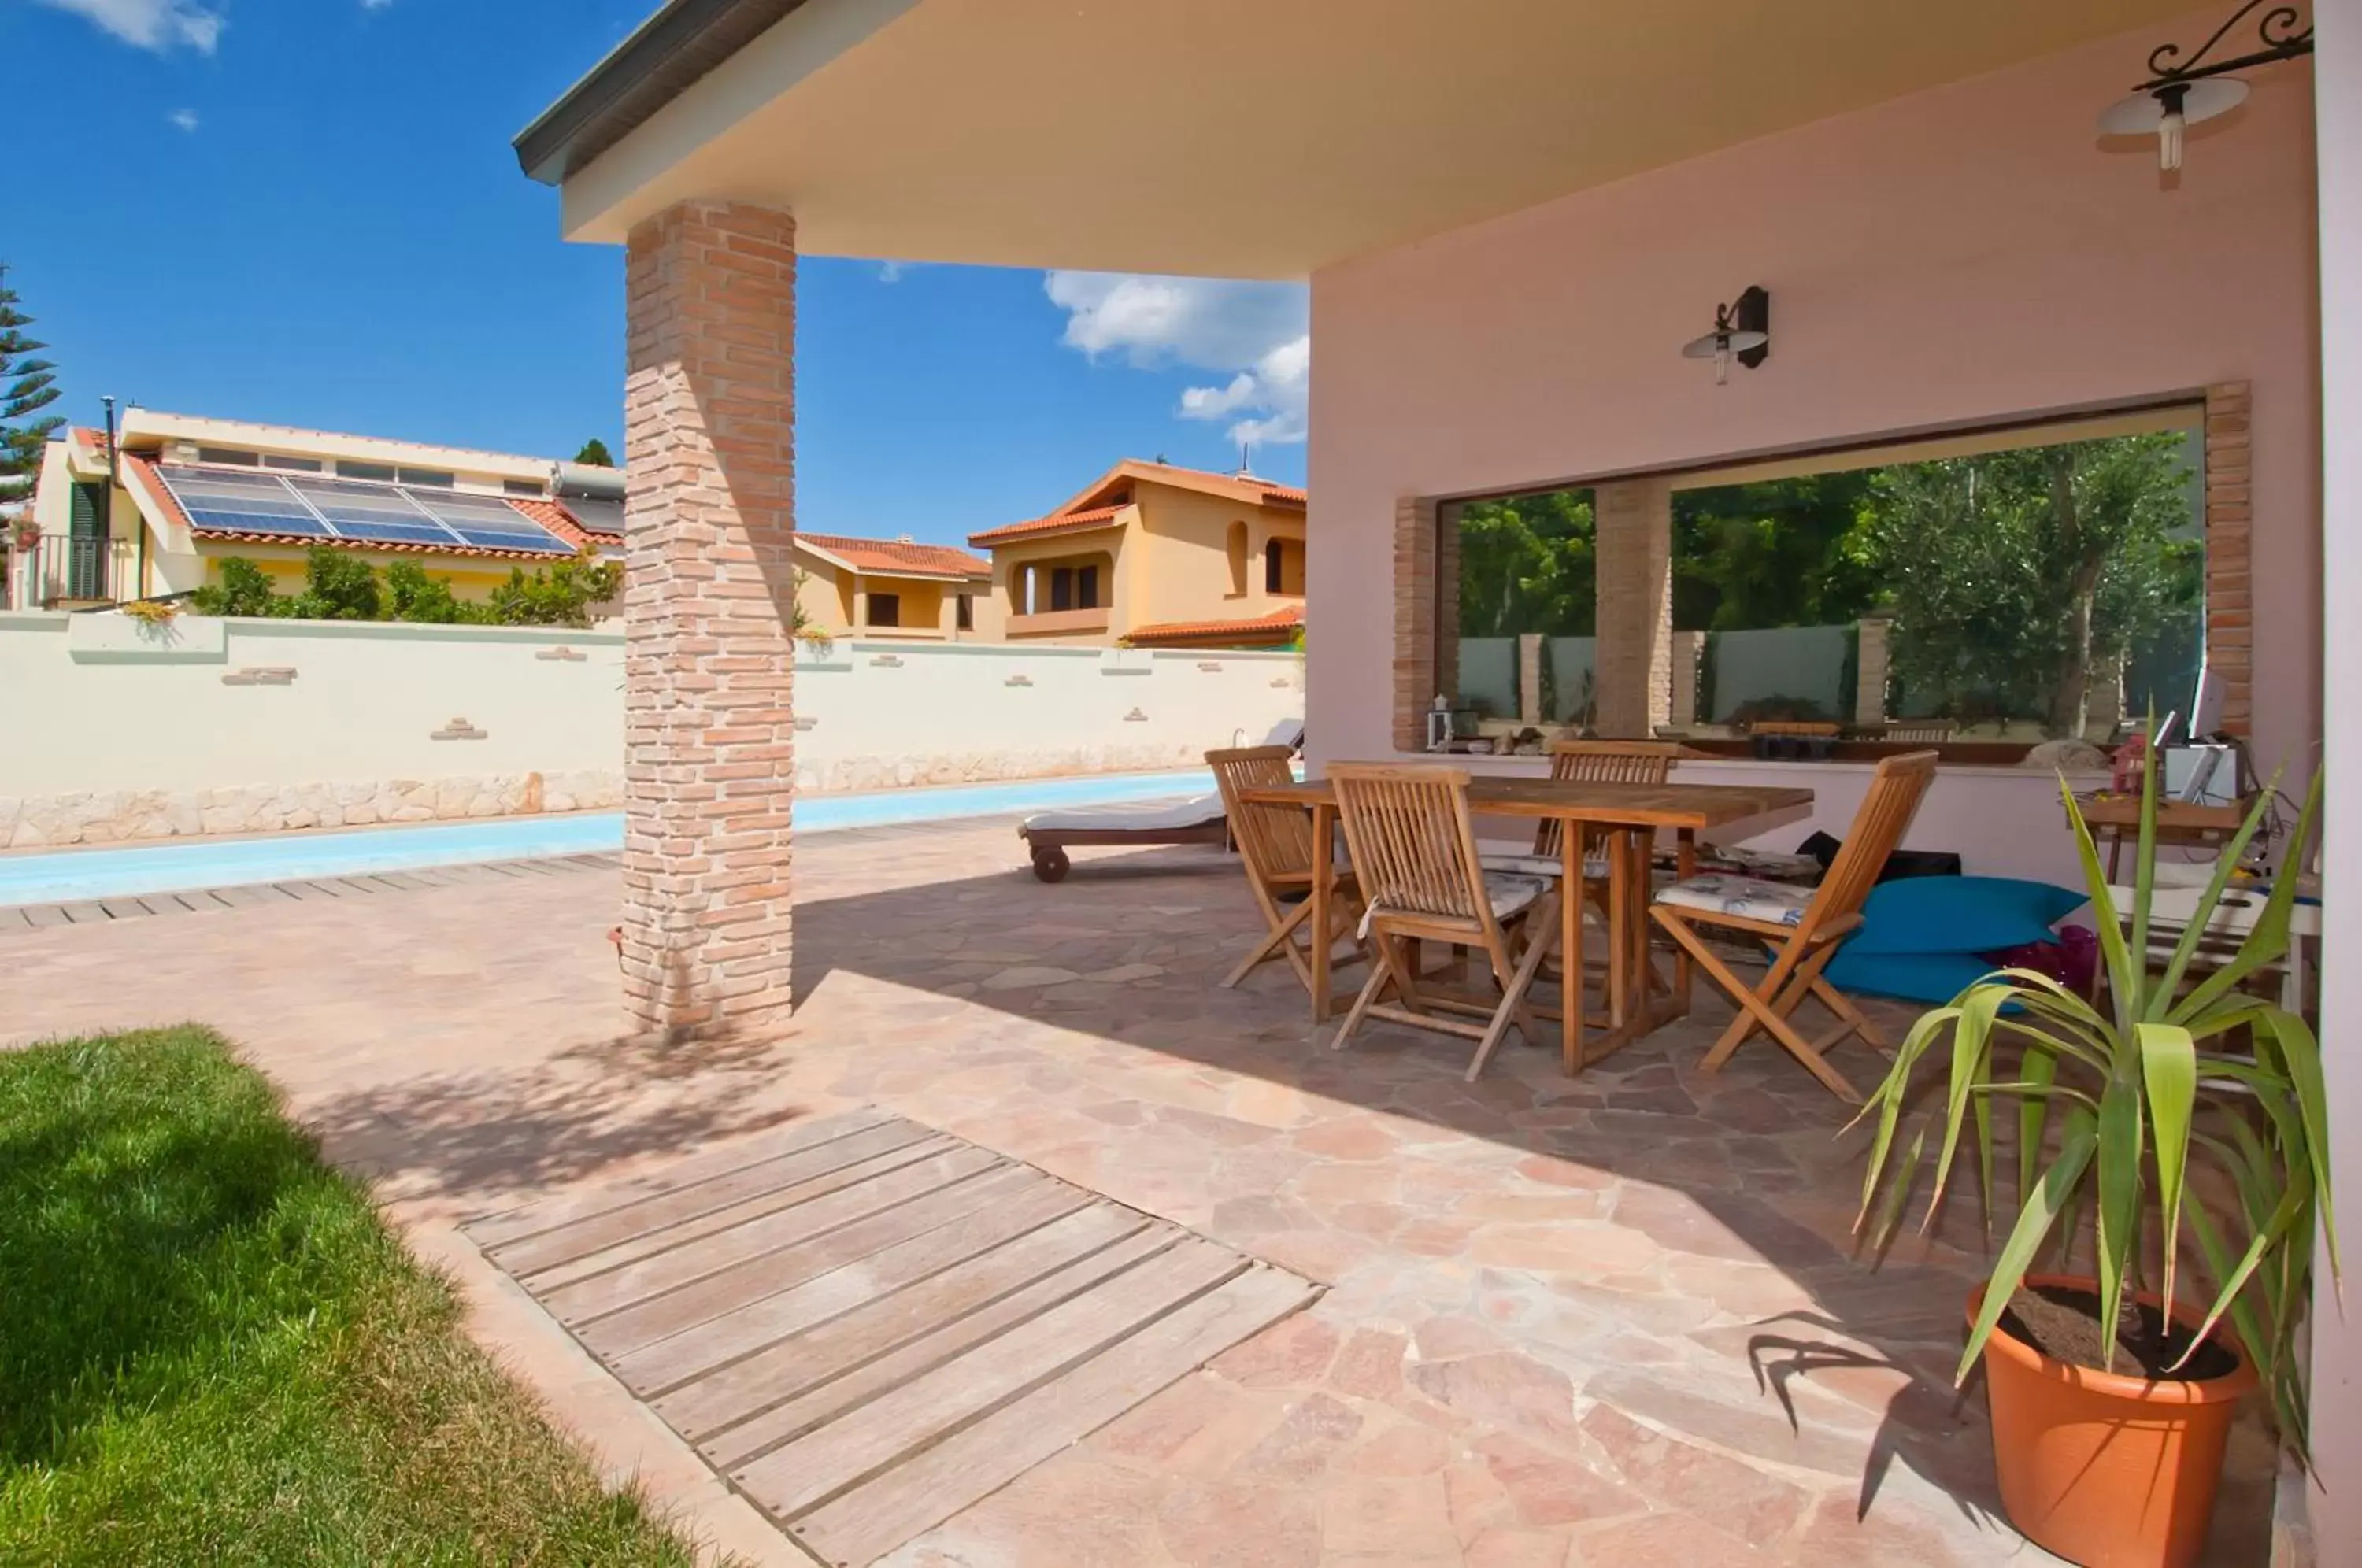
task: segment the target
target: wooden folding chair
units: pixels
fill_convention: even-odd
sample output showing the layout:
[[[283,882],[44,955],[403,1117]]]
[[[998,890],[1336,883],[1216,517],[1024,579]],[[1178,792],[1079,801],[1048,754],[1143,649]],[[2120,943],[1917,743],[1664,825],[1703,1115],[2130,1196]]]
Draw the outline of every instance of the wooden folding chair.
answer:
[[[1655,786],[1666,784],[1672,766],[1684,748],[1677,742],[1557,740],[1549,745],[1552,781]],[[1553,818],[1539,822],[1531,853],[1486,853],[1482,861],[1486,870],[1542,877],[1556,880],[1562,873],[1562,843],[1565,823]],[[1592,845],[1584,844],[1584,897],[1604,924],[1609,919],[1610,867],[1605,856],[1591,855]]]
[[[1549,745],[1553,782],[1570,782],[1663,785],[1683,748],[1677,742],[1557,740]],[[1564,823],[1549,818],[1539,822],[1531,854],[1487,854],[1482,862],[1486,869],[1554,878],[1562,872],[1562,842]],[[1586,863],[1586,883],[1608,875],[1605,860]],[[1606,896],[1604,884],[1595,896],[1602,900]]]
[[[1253,896],[1266,921],[1266,935],[1220,983],[1234,989],[1260,965],[1284,957],[1308,992],[1313,983],[1308,959],[1310,893],[1314,878],[1314,839],[1308,812],[1297,807],[1253,803],[1242,798],[1247,790],[1293,785],[1293,749],[1283,745],[1209,751],[1206,755],[1223,801],[1231,836]],[[1361,909],[1351,874],[1330,867],[1338,897],[1331,899],[1331,942],[1351,933]]]
[[[1341,1050],[1371,1015],[1478,1041],[1465,1076],[1475,1080],[1514,1021],[1534,1045],[1546,1043],[1525,998],[1558,932],[1559,902],[1546,879],[1484,871],[1479,858],[1467,797],[1468,771],[1451,767],[1340,764],[1329,773],[1356,878],[1369,902],[1362,924],[1373,952],[1373,971],[1331,1045]],[[1432,940],[1483,953],[1502,995],[1494,1006],[1427,986],[1417,971],[1416,943]],[[1379,999],[1391,989],[1393,1003]]]
[[[1737,1003],[1740,1011],[1704,1059],[1704,1068],[1716,1071],[1758,1030],[1769,1033],[1835,1094],[1858,1104],[1862,1096],[1824,1056],[1827,1050],[1855,1032],[1876,1050],[1891,1047],[1860,1009],[1821,976],[1841,940],[1860,924],[1862,903],[1912,821],[1934,774],[1937,753],[1926,751],[1894,756],[1879,763],[1867,796],[1830,869],[1817,888],[1803,888],[1740,877],[1704,876],[1677,883],[1658,893],[1650,914]],[[1762,943],[1772,952],[1770,966],[1760,984],[1749,986],[1701,935],[1701,927],[1719,928]],[[1839,1027],[1816,1040],[1807,1040],[1793,1025],[1790,1015],[1808,994],[1837,1016]]]

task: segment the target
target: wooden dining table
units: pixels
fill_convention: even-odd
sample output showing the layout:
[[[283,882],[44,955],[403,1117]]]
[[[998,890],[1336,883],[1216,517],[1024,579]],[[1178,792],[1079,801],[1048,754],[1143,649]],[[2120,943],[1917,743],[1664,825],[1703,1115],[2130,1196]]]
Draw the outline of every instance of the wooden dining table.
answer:
[[[1674,979],[1661,1004],[1650,996],[1647,911],[1650,895],[1650,861],[1656,834],[1668,829],[1677,835],[1678,875],[1692,876],[1699,832],[1812,805],[1814,792],[1802,787],[1672,783],[1654,785],[1562,781],[1525,776],[1475,775],[1468,783],[1470,809],[1477,815],[1560,822],[1562,929],[1566,934],[1559,1008],[1564,1071],[1573,1076],[1586,1065],[1583,987],[1582,913],[1587,850],[1596,845],[1607,862],[1608,910],[1607,1011],[1598,1055],[1687,1010],[1687,959],[1676,956]],[[1243,790],[1247,803],[1300,806],[1312,813],[1314,866],[1335,867],[1336,795],[1325,779]],[[1310,954],[1312,1008],[1316,1025],[1333,1015],[1330,944],[1315,940]],[[1312,933],[1329,933],[1334,876],[1313,878],[1308,925]]]

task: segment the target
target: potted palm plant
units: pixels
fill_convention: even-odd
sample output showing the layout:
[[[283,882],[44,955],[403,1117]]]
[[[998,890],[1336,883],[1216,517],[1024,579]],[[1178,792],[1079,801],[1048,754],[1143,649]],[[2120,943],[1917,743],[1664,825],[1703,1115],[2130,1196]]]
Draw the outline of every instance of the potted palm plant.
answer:
[[[2178,942],[2151,941],[2158,789],[2153,761],[2145,771],[2135,888],[2119,909],[2071,791],[2064,791],[2096,915],[2109,998],[2100,1005],[2028,969],[1997,970],[1914,1025],[1862,1117],[1875,1121],[1860,1222],[1882,1250],[1932,1153],[1935,1187],[1926,1216],[1932,1222],[1959,1159],[1971,1155],[1989,1222],[1995,1212],[1995,1124],[2014,1109],[2017,1213],[1987,1279],[1968,1300],[1969,1336],[1955,1382],[1984,1366],[2001,1497],[2014,1525],[2039,1545],[2081,1564],[2181,1564],[2194,1561],[2206,1533],[2235,1405],[2258,1383],[2268,1393],[2283,1440],[2305,1463],[2306,1407],[2297,1333],[2307,1303],[2316,1224],[2334,1237],[2323,1077],[2316,1038],[2302,1018],[2240,988],[2286,952],[2298,865],[2321,799],[2317,774],[2277,878],[2248,935],[2201,977],[2191,964],[2273,794],[2266,790],[2224,853]],[[1906,1140],[1915,1068],[1930,1056],[1944,1065],[1942,1088]],[[2047,1244],[2058,1249],[2052,1272],[2036,1272]],[[2072,1262],[2087,1231],[2086,1267]]]

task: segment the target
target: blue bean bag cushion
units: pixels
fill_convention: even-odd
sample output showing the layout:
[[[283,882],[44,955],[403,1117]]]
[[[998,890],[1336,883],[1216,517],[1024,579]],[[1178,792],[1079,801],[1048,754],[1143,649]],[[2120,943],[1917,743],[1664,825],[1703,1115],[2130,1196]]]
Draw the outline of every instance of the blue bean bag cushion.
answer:
[[[2083,893],[2036,881],[1966,876],[1906,878],[1880,884],[1870,892],[1863,907],[1863,923],[1844,944],[1843,957],[1864,958],[1873,955],[1973,955],[2054,940],[2053,924],[2087,901]]]
[[[1892,954],[1857,954],[1857,940],[1844,943],[1824,971],[1826,980],[1844,992],[1871,994],[1934,1004],[1948,1003],[1995,966],[1967,953]]]

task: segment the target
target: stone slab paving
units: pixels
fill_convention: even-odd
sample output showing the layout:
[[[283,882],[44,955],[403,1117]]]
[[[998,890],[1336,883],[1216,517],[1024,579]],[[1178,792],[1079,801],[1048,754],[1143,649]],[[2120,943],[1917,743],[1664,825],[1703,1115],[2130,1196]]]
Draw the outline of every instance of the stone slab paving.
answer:
[[[618,1472],[635,1472],[712,1540],[759,1560],[795,1561],[795,1550],[458,1234],[456,1218],[635,1172],[860,1104],[929,1125],[1327,1286],[1319,1303],[1242,1344],[889,1556],[898,1564],[1214,1563],[1975,1563],[2047,1560],[1997,1520],[1981,1405],[1949,1389],[1962,1300],[1985,1242],[1969,1191],[1873,1271],[1851,1249],[1860,1145],[1841,1108],[1776,1051],[1758,1043],[1714,1077],[1694,1068],[1727,1011],[1714,1002],[1571,1080],[1513,1039],[1481,1081],[1462,1084],[1454,1043],[1380,1027],[1341,1055],[1314,1040],[1301,991],[1275,966],[1235,993],[1215,984],[1258,929],[1236,868],[1211,850],[1084,853],[1064,884],[1034,882],[1006,823],[828,834],[798,847],[798,1024],[787,1039],[668,1050],[618,1038],[612,897],[595,875],[0,934],[0,1040],[202,1018],[240,1041],[338,1159],[374,1176],[419,1250],[455,1271],[494,1342]],[[2240,1433],[2212,1561],[2260,1562],[2269,1510],[2269,1453],[2252,1425]],[[1851,1044],[1837,1059],[1860,1079],[1877,1064]]]

